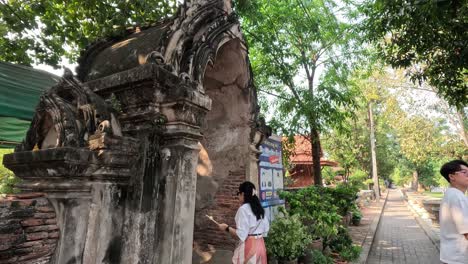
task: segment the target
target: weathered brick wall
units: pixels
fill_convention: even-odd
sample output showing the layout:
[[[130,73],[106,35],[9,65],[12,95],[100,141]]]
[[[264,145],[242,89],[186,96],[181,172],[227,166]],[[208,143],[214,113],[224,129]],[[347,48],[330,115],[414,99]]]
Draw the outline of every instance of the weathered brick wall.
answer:
[[[237,173],[233,172],[221,183],[215,197],[215,203],[211,206],[200,213],[201,216],[210,215],[217,221],[221,223],[224,222],[231,226],[235,227],[235,215],[240,205],[236,195],[239,185],[246,180],[245,177],[244,171]],[[206,250],[208,245],[211,245],[218,249],[234,250],[237,240],[233,239],[227,232],[223,232],[218,229],[216,225],[209,220],[205,219],[196,222],[202,223],[200,226],[196,226],[194,234],[194,240],[202,250]]]
[[[9,195],[5,197],[0,197],[0,263],[31,264],[44,264],[49,263],[51,257],[55,250],[59,236],[59,229],[57,225],[55,211],[43,194],[37,193],[27,194]]]

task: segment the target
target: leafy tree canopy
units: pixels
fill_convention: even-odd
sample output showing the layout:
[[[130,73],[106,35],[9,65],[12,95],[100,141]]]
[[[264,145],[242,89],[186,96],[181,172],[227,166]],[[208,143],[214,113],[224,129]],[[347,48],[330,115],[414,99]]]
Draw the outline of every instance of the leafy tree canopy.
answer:
[[[356,71],[352,80],[352,84],[360,87],[363,97],[359,98],[360,106],[354,119],[347,119],[345,132],[352,131],[347,133],[338,130],[327,131],[323,137],[325,149],[333,160],[338,161],[342,167],[350,173],[349,181],[361,180],[369,174],[369,141],[366,106],[367,102],[372,101],[374,106],[374,118],[376,126],[376,139],[378,170],[379,178],[392,179],[398,184],[408,183],[413,177],[413,172],[417,172],[420,183],[426,186],[445,184],[438,171],[443,163],[452,159],[466,159],[467,154],[464,112],[453,112],[445,105],[444,101],[436,98],[431,87],[413,85],[404,75],[401,71],[397,71],[386,68],[377,68],[370,71]],[[423,100],[419,98],[421,94],[427,95]],[[460,116],[459,120],[450,118]]]
[[[63,56],[75,62],[80,51],[93,41],[103,37],[116,37],[124,34],[128,27],[134,25],[144,25],[158,20],[174,13],[175,9],[178,4],[178,0],[136,0],[132,1],[116,0],[88,0],[84,1],[76,0],[0,0],[0,60],[26,65],[42,63],[57,66]]]
[[[344,18],[339,16],[352,15],[351,7],[347,5],[340,6],[334,1],[329,0],[325,1],[319,0],[310,1],[296,0],[275,1],[263,0],[251,0],[245,9],[238,8],[241,18],[241,23],[249,45],[250,56],[257,86],[261,89],[279,95],[278,108],[287,115],[290,127],[295,127],[299,124],[308,131],[308,124],[319,130],[331,124],[337,124],[350,114],[340,107],[355,105],[354,98],[357,91],[349,88],[348,79],[358,56],[362,51],[356,43],[357,36],[353,30],[353,24],[346,22]],[[292,115],[296,111],[301,112],[294,119]]]
[[[415,106],[411,109],[403,110],[399,101],[395,94],[388,94],[379,101],[379,108],[377,112],[378,120],[378,127],[380,136],[377,140],[379,159],[393,159],[386,167],[381,160],[382,168],[386,170],[385,174],[390,176],[400,183],[411,179],[410,171],[416,171],[418,175],[420,183],[427,187],[433,185],[438,185],[440,176],[438,170],[445,159],[463,158],[465,148],[463,142],[456,134],[448,133],[450,129],[443,124],[438,118],[432,117],[427,117],[421,114],[420,107]],[[390,167],[394,168],[393,172]]]
[[[468,6],[467,0],[366,0],[362,10],[367,17],[363,23],[363,28],[370,40],[376,43],[381,55],[385,61],[394,67],[410,68],[409,73],[413,81],[418,82],[427,81],[436,88],[438,93],[450,103],[460,109],[468,104],[468,71],[467,67],[468,61]]]
[[[356,40],[359,36],[354,30],[353,23],[354,7],[346,1],[320,0],[253,0],[242,2],[236,7],[241,15],[241,24],[249,45],[250,57],[257,87],[263,92],[275,94],[278,100],[267,108],[275,112],[270,124],[285,134],[294,135],[300,134],[312,140],[312,149],[315,183],[320,185],[320,132],[331,126],[339,127],[344,120],[352,115],[352,110],[356,107],[355,96],[359,92],[348,85],[349,77],[362,51]]]
[[[365,171],[369,176],[370,168],[370,135],[368,121],[367,108],[362,99],[361,98],[359,107],[355,112],[356,115],[352,118],[347,118],[345,122],[342,125],[344,129],[331,129],[323,133],[322,139],[325,152],[328,153],[331,160],[339,162],[340,165],[344,170],[345,179],[357,170]]]

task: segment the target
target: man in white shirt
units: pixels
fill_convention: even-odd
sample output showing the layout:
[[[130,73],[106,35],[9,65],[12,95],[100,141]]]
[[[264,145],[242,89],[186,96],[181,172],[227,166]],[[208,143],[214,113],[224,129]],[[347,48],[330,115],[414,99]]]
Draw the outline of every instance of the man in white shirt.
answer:
[[[455,160],[447,163],[442,166],[440,172],[445,179],[451,184],[445,193],[440,210],[440,259],[443,263],[452,264],[468,264],[468,198],[465,194],[468,188],[468,164],[462,160]]]

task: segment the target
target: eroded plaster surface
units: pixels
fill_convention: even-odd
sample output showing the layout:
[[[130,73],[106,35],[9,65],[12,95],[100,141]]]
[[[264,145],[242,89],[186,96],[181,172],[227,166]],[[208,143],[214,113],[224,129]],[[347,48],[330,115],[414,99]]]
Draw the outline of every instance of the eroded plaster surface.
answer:
[[[192,0],[183,5],[177,16],[150,27],[137,28],[119,39],[101,40],[90,46],[81,56],[77,77],[67,73],[58,86],[54,87],[42,98],[24,143],[12,154],[5,156],[4,164],[23,179],[22,191],[44,191],[56,210],[61,236],[52,263],[191,263],[194,234],[205,232],[206,219],[201,216],[204,212],[218,208],[217,198],[227,187],[256,176],[257,146],[268,130],[258,117],[258,109],[247,52],[236,15],[232,12],[229,0]],[[232,210],[225,213],[230,220],[234,217]],[[234,198],[229,194],[226,199],[232,202]],[[207,232],[218,234],[212,227]]]

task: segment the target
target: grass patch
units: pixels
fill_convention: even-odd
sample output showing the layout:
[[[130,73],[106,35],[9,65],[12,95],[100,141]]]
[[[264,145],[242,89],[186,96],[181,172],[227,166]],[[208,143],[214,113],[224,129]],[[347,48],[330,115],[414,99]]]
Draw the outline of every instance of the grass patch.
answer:
[[[431,192],[428,191],[424,192],[425,195],[430,196],[434,198],[443,198],[444,194],[445,193],[439,192]]]

